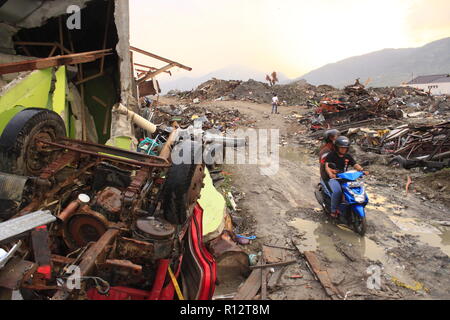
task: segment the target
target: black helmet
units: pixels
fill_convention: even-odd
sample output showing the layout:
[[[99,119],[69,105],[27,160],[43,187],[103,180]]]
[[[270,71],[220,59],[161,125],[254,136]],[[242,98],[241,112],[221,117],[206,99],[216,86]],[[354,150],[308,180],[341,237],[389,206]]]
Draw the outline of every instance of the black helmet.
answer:
[[[339,136],[335,142],[335,146],[338,148],[350,148],[351,144],[350,139],[344,136]]]
[[[324,134],[324,138],[325,142],[329,142],[333,141],[331,139],[332,136],[336,136],[336,137],[340,135],[340,133],[339,131],[335,129],[330,129],[332,130],[327,130]]]

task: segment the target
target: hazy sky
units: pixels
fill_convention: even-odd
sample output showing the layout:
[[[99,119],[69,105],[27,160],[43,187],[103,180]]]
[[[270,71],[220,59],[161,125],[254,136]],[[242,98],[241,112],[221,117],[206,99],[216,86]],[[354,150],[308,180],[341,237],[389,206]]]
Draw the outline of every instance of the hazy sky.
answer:
[[[416,47],[432,41],[450,36],[450,0],[444,0],[181,0],[130,0],[131,14],[131,44],[195,68],[192,72],[176,69],[174,77],[202,75],[230,65],[243,65],[268,73],[274,70],[282,72],[293,79],[319,67],[349,57],[387,48]],[[157,66],[162,64],[138,55],[137,60]]]

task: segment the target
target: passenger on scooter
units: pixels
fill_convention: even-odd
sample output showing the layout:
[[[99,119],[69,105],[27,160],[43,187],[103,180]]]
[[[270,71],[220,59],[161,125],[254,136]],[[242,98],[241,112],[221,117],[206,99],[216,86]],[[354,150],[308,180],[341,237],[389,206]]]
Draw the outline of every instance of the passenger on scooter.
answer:
[[[320,173],[321,177],[326,175],[325,166],[325,160],[329,153],[335,150],[334,143],[339,136],[340,136],[340,132],[335,129],[331,129],[333,130],[327,130],[324,135],[324,141],[325,143],[321,148],[319,152],[320,169]]]
[[[337,218],[340,214],[338,207],[342,198],[342,188],[340,182],[336,178],[338,173],[347,172],[351,167],[359,171],[364,171],[361,165],[357,164],[353,157],[348,153],[351,143],[347,137],[341,136],[336,139],[335,144],[335,150],[327,155],[325,161],[325,174],[321,177],[329,187],[332,193],[331,202],[331,213],[332,217]]]

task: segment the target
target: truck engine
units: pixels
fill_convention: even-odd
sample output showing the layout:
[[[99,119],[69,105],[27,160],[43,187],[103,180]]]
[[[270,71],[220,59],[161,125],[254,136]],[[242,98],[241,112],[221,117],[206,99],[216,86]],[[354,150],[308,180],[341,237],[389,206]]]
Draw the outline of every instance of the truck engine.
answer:
[[[168,270],[175,277],[180,277],[182,264],[194,259],[191,253],[183,262],[183,256],[190,243],[192,216],[201,191],[204,174],[204,165],[188,165],[174,166],[165,158],[127,151],[121,149],[63,138],[53,141],[37,136],[34,141],[36,152],[48,162],[39,175],[28,179],[21,176],[2,174],[2,180],[14,186],[23,185],[22,197],[9,202],[15,204],[9,207],[10,221],[22,219],[22,231],[31,230],[31,236],[20,241],[21,245],[18,251],[36,266],[30,269],[24,268],[17,276],[23,298],[38,299],[88,299],[107,295],[112,288],[126,288],[130,290],[140,290],[138,295],[144,299],[161,298],[164,294],[173,295],[173,283],[166,274]],[[46,227],[33,225],[36,213],[48,212],[57,219]],[[66,285],[76,272],[81,280],[77,288]],[[196,273],[195,268],[185,268],[191,275]],[[192,298],[198,298],[194,289]],[[185,177],[180,182],[180,173]],[[14,239],[9,239],[9,243],[15,243]],[[201,229],[197,227],[196,236]]]

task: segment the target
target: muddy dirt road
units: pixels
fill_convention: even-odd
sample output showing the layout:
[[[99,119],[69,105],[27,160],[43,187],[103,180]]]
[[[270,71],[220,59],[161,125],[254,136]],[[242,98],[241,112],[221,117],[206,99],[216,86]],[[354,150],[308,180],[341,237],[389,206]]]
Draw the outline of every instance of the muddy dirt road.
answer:
[[[286,119],[294,112],[302,113],[298,107],[280,107],[280,115],[270,115],[271,106],[238,101],[203,102],[201,106],[218,112],[236,108],[246,116],[255,120],[254,128],[279,129],[282,142],[280,148],[280,166],[278,174],[273,176],[262,176],[258,166],[246,165],[227,165],[225,171],[232,173],[232,185],[246,196],[238,205],[242,210],[238,213],[244,220],[244,226],[238,230],[250,235],[257,235],[257,241],[245,248],[248,253],[258,253],[264,244],[293,248],[294,243],[300,251],[315,251],[321,263],[327,270],[333,285],[338,288],[342,299],[450,299],[450,228],[442,223],[450,221],[450,208],[434,199],[429,200],[425,196],[415,192],[414,181],[409,193],[405,193],[405,181],[410,172],[379,165],[366,167],[372,174],[365,180],[370,199],[370,205],[367,209],[368,219],[368,230],[364,239],[350,231],[337,226],[324,216],[314,196],[314,189],[319,180],[318,160],[314,150],[320,146],[318,141],[305,141],[306,128],[295,121]],[[297,259],[298,263],[288,266],[275,289],[269,291],[268,299],[330,299],[324,289],[308,269],[304,259],[295,251],[284,251],[284,260]],[[225,284],[219,287],[219,294],[234,293],[242,280],[232,284]]]
[[[384,166],[372,166],[368,168],[373,174],[366,179],[370,201],[368,209],[368,231],[366,237],[362,238],[350,231],[337,226],[327,220],[316,201],[313,191],[319,179],[318,165],[313,148],[300,144],[303,126],[285,119],[295,108],[282,107],[279,115],[269,115],[271,106],[240,102],[216,102],[212,105],[205,104],[209,109],[236,108],[242,113],[255,119],[257,128],[278,128],[287,145],[280,147],[280,169],[276,176],[263,176],[257,166],[229,166],[225,169],[232,173],[233,185],[240,191],[245,193],[245,198],[238,204],[242,209],[240,214],[246,217],[248,232],[257,236],[258,240],[250,248],[257,251],[263,243],[292,248],[294,242],[300,250],[310,250],[316,252],[322,264],[326,267],[332,281],[342,294],[343,299],[417,299],[450,298],[450,228],[442,225],[441,221],[450,221],[450,210],[442,204],[415,194],[405,192],[405,179],[407,172],[392,172]],[[286,258],[297,257],[298,263],[287,268],[277,288],[269,294],[269,299],[328,299],[327,294],[309,271],[303,259],[292,251],[286,251]],[[369,289],[367,283],[375,283],[367,269],[373,270],[372,275],[380,274],[380,290]],[[292,275],[303,276],[293,280]]]

